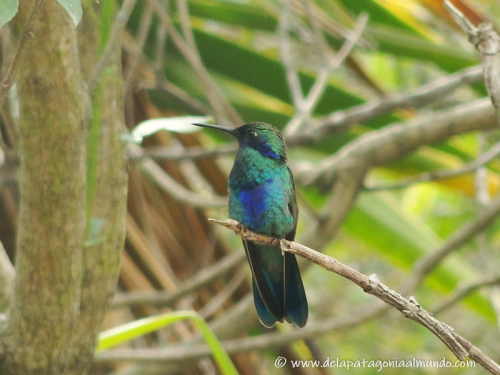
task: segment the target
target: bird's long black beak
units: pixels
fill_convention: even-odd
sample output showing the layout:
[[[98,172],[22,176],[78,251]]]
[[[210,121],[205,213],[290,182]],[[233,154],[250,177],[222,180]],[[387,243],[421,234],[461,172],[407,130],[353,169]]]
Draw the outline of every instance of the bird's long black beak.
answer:
[[[220,125],[216,125],[201,123],[193,123],[192,125],[203,127],[210,128],[226,132],[237,138],[238,138],[238,133],[235,129],[221,126]]]

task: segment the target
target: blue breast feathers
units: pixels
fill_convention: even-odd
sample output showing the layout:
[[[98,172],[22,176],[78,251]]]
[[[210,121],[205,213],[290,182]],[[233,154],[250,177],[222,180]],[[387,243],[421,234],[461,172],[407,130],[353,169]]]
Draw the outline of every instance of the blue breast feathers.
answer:
[[[267,208],[268,194],[266,185],[260,185],[248,190],[244,189],[240,190],[237,194],[237,199],[243,207],[243,216],[242,220],[243,224],[257,231],[262,230],[265,224],[263,217]]]

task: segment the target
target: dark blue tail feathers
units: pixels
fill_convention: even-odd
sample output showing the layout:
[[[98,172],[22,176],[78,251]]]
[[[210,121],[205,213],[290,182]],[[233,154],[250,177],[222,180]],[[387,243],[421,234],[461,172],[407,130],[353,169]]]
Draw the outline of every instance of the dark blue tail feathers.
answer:
[[[284,319],[288,322],[293,324],[300,328],[304,327],[308,319],[308,304],[303,284],[297,262],[295,256],[289,253],[285,253],[285,303],[284,312],[285,314]]]
[[[244,242],[245,247],[248,259],[251,266],[253,278],[253,289],[255,306],[262,324],[268,327],[272,327],[276,321],[281,322],[284,320],[299,327],[303,327],[306,323],[308,318],[308,306],[306,297],[298,266],[294,255],[287,253],[283,256],[281,250],[277,248],[269,246],[257,245],[251,242]]]

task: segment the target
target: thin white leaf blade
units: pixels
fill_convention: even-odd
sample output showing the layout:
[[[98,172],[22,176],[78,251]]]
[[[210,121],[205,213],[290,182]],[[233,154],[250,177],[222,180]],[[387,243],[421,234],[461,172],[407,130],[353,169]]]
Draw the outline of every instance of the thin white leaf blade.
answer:
[[[76,27],[81,20],[83,12],[82,9],[80,0],[58,0],[59,4],[63,7],[72,19]]]
[[[163,130],[180,133],[193,133],[200,130],[197,127],[192,125],[193,123],[210,121],[212,117],[202,116],[185,116],[181,117],[159,118],[154,119],[150,119],[142,122],[135,127],[129,136],[124,137],[125,139],[137,144],[141,143],[144,137],[154,134],[161,130]]]

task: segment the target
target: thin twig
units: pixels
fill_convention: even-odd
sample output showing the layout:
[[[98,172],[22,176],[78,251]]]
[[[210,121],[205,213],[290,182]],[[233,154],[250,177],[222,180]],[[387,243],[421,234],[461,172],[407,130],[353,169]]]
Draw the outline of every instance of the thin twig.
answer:
[[[491,24],[481,24],[476,28],[467,17],[454,6],[450,1],[446,0],[444,4],[446,8],[456,22],[469,37],[469,41],[473,44],[480,54],[484,75],[485,85],[492,103],[495,108],[497,116],[497,121],[500,126],[500,37]]]
[[[401,289],[406,293],[415,289],[423,280],[431,272],[452,252],[457,249],[474,236],[480,233],[493,223],[495,219],[500,213],[500,194],[486,207],[482,208],[478,215],[474,220],[463,225],[459,228],[440,246],[434,251],[423,257],[415,264],[412,275]]]
[[[500,284],[500,275],[495,275],[482,278],[472,282],[465,283],[457,288],[454,293],[439,303],[431,310],[434,315],[441,313],[454,305],[474,292],[484,287],[496,286]]]
[[[228,301],[233,293],[247,280],[245,271],[240,268],[235,274],[231,280],[227,283],[223,289],[210,299],[210,301],[198,311],[199,315],[206,320],[218,310],[222,305]]]
[[[12,62],[5,76],[2,81],[0,88],[0,111],[2,111],[8,93],[13,84],[24,54],[31,41],[34,37],[34,31],[35,23],[42,9],[45,4],[46,0],[37,0],[35,3],[28,19],[25,24],[20,36],[17,48]]]
[[[140,27],[137,36],[137,47],[141,54],[149,32],[152,19],[153,12],[151,7],[148,3],[146,6],[145,13],[141,21]],[[130,93],[131,87],[132,82],[135,77],[135,73],[140,62],[140,59],[133,59],[127,72],[125,76],[125,83],[124,83],[126,95]]]
[[[446,140],[451,136],[477,130],[489,130],[496,126],[493,109],[488,99],[482,99],[471,103],[426,116],[421,116],[406,123],[392,125],[359,137],[354,141],[344,147],[333,156],[324,159],[320,164],[309,170],[294,170],[297,183],[305,185],[314,184],[322,191],[331,191],[329,197],[320,214],[320,226],[312,226],[303,239],[313,247],[319,248],[335,234],[336,230],[351,208],[361,188],[367,172],[374,167],[403,157],[423,146]]]
[[[329,49],[328,41],[326,40],[321,24],[320,20],[315,16],[314,11],[313,3],[307,0],[297,0],[299,1],[294,1],[293,5],[297,8],[302,7],[312,27],[314,37],[313,42],[315,45],[317,52],[323,61],[327,61],[330,60]],[[297,9],[296,12],[300,13],[301,10]]]
[[[205,90],[210,93],[207,97],[215,112],[214,115],[218,123],[224,124],[228,117],[234,123],[242,125],[243,121],[237,112],[219,88],[208,72],[199,55],[197,49],[192,49],[175,27],[167,12],[158,0],[149,0],[149,2],[160,19],[163,25],[168,32],[170,37],[179,51],[189,63],[196,73]]]
[[[275,349],[283,346],[287,346],[293,341],[318,337],[333,331],[345,330],[377,317],[387,310],[389,306],[377,300],[368,306],[343,318],[332,318],[308,323],[303,329],[272,333],[251,337],[222,341],[223,345],[228,354],[233,354],[258,350]],[[212,354],[210,347],[206,344],[200,345],[190,343],[185,345],[158,349],[114,349],[97,354],[95,359],[99,362],[121,362],[126,361],[141,362],[150,364],[154,362],[164,364],[181,363],[206,357]],[[253,305],[253,297],[249,296],[237,304],[234,311],[232,310],[219,319],[225,328],[232,320],[226,315],[235,313],[236,322],[241,321],[242,310],[246,310],[248,306]],[[213,328],[215,333],[220,337],[219,329]],[[229,329],[234,332],[234,325],[229,324]]]
[[[168,35],[167,31],[163,24],[160,23],[157,28],[156,36],[157,40],[154,56],[155,56],[154,64],[154,68],[157,77],[164,77],[165,56],[166,57],[165,51],[167,43],[166,44]],[[163,1],[164,7],[167,12],[170,12],[171,5],[170,1]]]
[[[181,101],[191,108],[195,113],[205,115],[210,115],[210,108],[201,101],[189,94],[184,90],[163,78],[164,77],[158,77],[154,83],[142,82],[138,85],[140,89],[150,89],[163,90]]]
[[[232,143],[227,145],[222,146],[216,149],[208,150],[202,147],[192,147],[182,150],[163,147],[159,146],[153,147],[149,147],[143,150],[143,153],[130,155],[129,160],[134,162],[149,158],[160,160],[178,161],[187,160],[192,160],[210,158],[226,155],[234,154],[237,150],[237,144]]]
[[[341,65],[342,63],[347,57],[361,37],[368,21],[368,16],[366,13],[362,13],[358,18],[352,34],[350,38],[346,40],[346,41],[338,52],[331,60],[326,67],[320,73],[316,81],[311,89],[307,98],[306,97],[305,106],[306,110],[314,107],[324,91],[326,87],[330,73]]]
[[[190,22],[190,19],[188,7],[186,0],[177,0],[176,2],[180,21],[183,34],[184,38],[189,46],[193,51],[197,50],[195,41]]]
[[[298,131],[302,123],[306,122],[310,122],[311,116],[314,109],[318,102],[321,98],[327,86],[328,78],[333,70],[337,69],[348,56],[361,37],[368,21],[368,17],[366,13],[362,13],[358,18],[353,33],[346,41],[336,55],[328,62],[324,68],[320,70],[315,82],[307,96],[303,101],[298,109],[298,113],[292,119],[286,127],[285,136],[290,136]]]
[[[291,94],[294,107],[300,110],[304,100],[301,86],[299,76],[292,60],[291,41],[290,32],[292,12],[291,11],[291,0],[285,0],[283,4],[283,9],[280,16],[279,32],[280,42],[279,44],[281,60],[285,68],[286,74],[286,80]]]
[[[299,133],[288,138],[286,143],[289,145],[301,144],[320,140],[330,134],[347,130],[349,126],[366,121],[373,118],[390,112],[399,108],[418,108],[440,99],[464,84],[471,84],[480,81],[483,77],[482,68],[479,64],[478,66],[470,67],[445,77],[436,80],[431,83],[410,90],[367,102],[341,111],[337,111],[329,115],[314,120],[310,127]]]
[[[428,329],[442,341],[454,354],[460,361],[468,357],[472,358],[493,374],[500,374],[500,366],[458,334],[448,325],[436,319],[419,305],[412,296],[408,299],[388,287],[379,281],[376,275],[367,276],[335,259],[295,242],[268,236],[252,232],[236,221],[231,219],[221,221],[210,219],[216,223],[226,227],[241,235],[245,240],[279,247],[284,251],[298,255],[310,261],[355,283],[367,293],[375,296],[400,311],[405,317],[415,321]]]
[[[318,23],[318,28],[320,28],[335,38],[351,39],[353,35],[353,31],[347,27],[338,23],[338,22],[329,15],[319,5],[307,0],[291,0],[293,11],[298,14],[306,14],[310,18],[313,25]],[[364,39],[359,39],[357,45],[364,48],[375,47],[374,43],[372,41],[368,41]]]
[[[119,308],[124,306],[145,305],[149,305],[161,307],[169,305],[186,295],[206,285],[215,279],[225,275],[229,271],[242,264],[245,258],[245,253],[241,251],[229,255],[219,261],[215,264],[201,271],[196,275],[180,285],[178,289],[172,292],[168,291],[147,291],[129,292],[117,294],[110,305],[114,308]]]
[[[204,208],[209,207],[225,207],[227,204],[227,198],[218,196],[204,197],[193,192],[177,182],[170,176],[155,162],[150,159],[143,159],[139,164],[145,173],[153,179],[158,185],[161,188],[173,197],[181,202],[185,202],[196,207]],[[143,153],[142,148],[133,144],[128,144],[128,153],[133,157],[137,157]]]
[[[374,185],[362,187],[365,191],[369,191],[392,190],[405,188],[411,185],[424,182],[429,182],[452,178],[461,175],[470,173],[475,171],[479,168],[484,166],[499,155],[500,155],[500,142],[491,147],[491,148],[488,152],[484,153],[471,162],[466,164],[461,167],[454,170],[444,170],[433,172],[428,172],[409,178],[397,183],[389,185]]]
[[[87,84],[87,89],[89,93],[92,93],[101,79],[105,70],[109,65],[109,61],[115,54],[116,46],[126,25],[128,19],[132,10],[135,6],[136,0],[125,0],[119,12],[118,12],[105,48],[96,66],[94,71]]]

